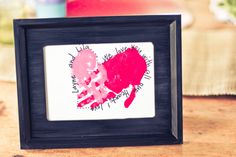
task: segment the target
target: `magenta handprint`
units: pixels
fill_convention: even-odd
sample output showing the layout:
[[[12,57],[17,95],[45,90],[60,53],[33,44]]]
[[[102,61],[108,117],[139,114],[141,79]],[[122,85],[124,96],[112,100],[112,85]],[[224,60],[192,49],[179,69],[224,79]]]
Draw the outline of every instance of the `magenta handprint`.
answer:
[[[140,84],[144,74],[147,70],[147,66],[145,61],[136,48],[132,47],[122,52],[115,55],[110,58],[102,64],[97,62],[95,53],[91,49],[87,49],[81,50],[75,58],[72,67],[72,72],[75,76],[80,89],[83,89],[78,95],[79,102],[78,103],[78,107],[82,107],[89,104],[92,109],[102,104],[108,100],[113,98],[123,90],[131,86],[132,88],[128,98],[125,100],[124,105],[127,109],[135,98],[136,85],[137,86]]]

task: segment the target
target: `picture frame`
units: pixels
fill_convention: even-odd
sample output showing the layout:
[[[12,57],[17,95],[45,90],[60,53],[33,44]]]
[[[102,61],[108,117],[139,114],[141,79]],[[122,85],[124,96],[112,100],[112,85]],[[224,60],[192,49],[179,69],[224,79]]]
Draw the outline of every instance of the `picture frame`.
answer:
[[[99,17],[62,18],[40,19],[18,19],[14,20],[14,30],[16,61],[17,85],[19,117],[20,137],[20,143],[21,149],[69,148],[124,146],[160,145],[167,144],[181,144],[183,141],[182,116],[182,83],[181,60],[181,15],[144,15],[142,16],[121,16]],[[125,44],[130,43],[138,43],[142,46],[144,42],[151,42],[153,45],[153,77],[154,81],[153,86],[154,100],[153,98],[155,115],[144,117],[135,116],[125,117],[122,115],[124,108],[117,118],[93,119],[76,119],[71,120],[65,115],[63,120],[59,119],[53,120],[48,119],[47,101],[61,99],[64,95],[59,96],[47,94],[49,89],[46,74],[49,64],[56,62],[57,56],[46,63],[45,58],[46,54],[57,54],[57,51],[45,52],[44,48],[50,45],[88,45],[93,48],[95,46],[90,44],[103,44],[102,47],[106,47],[108,43],[113,44],[121,43]],[[138,96],[144,98],[139,104],[147,107],[150,103],[145,103],[145,95],[149,96],[152,92],[147,90]],[[53,76],[55,72],[47,72]],[[64,101],[70,100],[65,96]],[[57,116],[57,113],[51,113]]]

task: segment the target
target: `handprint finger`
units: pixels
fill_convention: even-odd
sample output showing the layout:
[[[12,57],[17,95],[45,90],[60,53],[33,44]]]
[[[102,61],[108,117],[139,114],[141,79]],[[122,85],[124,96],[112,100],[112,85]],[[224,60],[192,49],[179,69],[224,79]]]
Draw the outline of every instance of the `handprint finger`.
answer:
[[[78,107],[82,107],[92,102],[93,100],[94,102],[94,96],[92,95],[87,98],[78,103],[77,107],[78,105]]]

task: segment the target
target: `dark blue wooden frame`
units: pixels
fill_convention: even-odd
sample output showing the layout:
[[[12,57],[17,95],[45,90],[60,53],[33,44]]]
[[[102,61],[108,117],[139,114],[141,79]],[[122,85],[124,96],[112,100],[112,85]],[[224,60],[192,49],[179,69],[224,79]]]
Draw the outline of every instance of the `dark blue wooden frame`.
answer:
[[[14,20],[14,27],[16,60],[17,82],[19,112],[20,134],[21,149],[46,148],[94,147],[117,146],[159,145],[160,144],[181,144],[183,140],[182,134],[182,87],[181,64],[181,19],[180,15],[152,15],[148,16],[135,16],[101,17],[67,18],[43,19],[20,19]],[[147,118],[116,120],[62,121],[47,121],[46,114],[45,84],[44,75],[43,47],[47,45],[74,44],[97,43],[136,42],[144,42],[149,40],[154,44],[155,86],[155,92],[156,116],[153,118]]]

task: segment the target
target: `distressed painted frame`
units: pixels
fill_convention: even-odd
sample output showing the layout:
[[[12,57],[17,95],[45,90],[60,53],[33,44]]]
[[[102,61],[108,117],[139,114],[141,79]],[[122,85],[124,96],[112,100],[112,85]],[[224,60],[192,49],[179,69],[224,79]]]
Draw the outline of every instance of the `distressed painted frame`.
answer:
[[[181,56],[181,15],[150,15],[148,16],[130,16],[108,17],[92,17],[70,18],[40,19],[18,19],[14,20],[14,29],[16,60],[17,83],[20,135],[21,149],[65,148],[82,147],[130,146],[172,144],[181,144],[183,141],[182,118],[182,89]],[[155,90],[155,107],[157,115],[154,118],[118,120],[74,121],[58,121],[60,122],[47,121],[46,116],[44,71],[43,52],[43,47],[47,45],[72,44],[129,42],[144,42],[149,41],[154,42]]]

